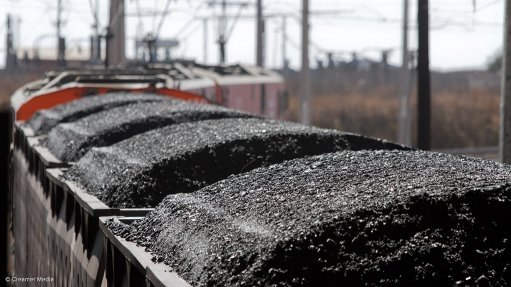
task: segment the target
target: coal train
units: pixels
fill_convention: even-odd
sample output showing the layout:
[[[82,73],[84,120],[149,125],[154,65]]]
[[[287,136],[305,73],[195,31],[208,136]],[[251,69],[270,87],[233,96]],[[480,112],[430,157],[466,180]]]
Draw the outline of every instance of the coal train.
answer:
[[[101,94],[113,91],[149,92],[195,102],[211,103],[241,110],[280,120],[287,109],[287,96],[282,77],[273,71],[260,68],[242,65],[220,66],[206,66],[197,64],[193,62],[177,62],[173,64],[153,64],[141,67],[141,66],[104,69],[69,70],[48,72],[44,78],[21,87],[12,97],[12,105],[16,113],[16,120],[28,120],[35,111],[90,95]]]
[[[11,157],[9,200],[13,238],[13,276],[20,278],[42,278],[37,282],[27,282],[35,286],[433,286],[511,286],[511,195],[511,167],[495,162],[417,150],[380,139],[271,119],[258,114],[222,106],[204,96],[171,86],[165,77],[152,75],[134,80],[134,74],[124,73],[76,72],[50,75],[47,79],[23,87],[14,97],[13,108],[16,112]]]

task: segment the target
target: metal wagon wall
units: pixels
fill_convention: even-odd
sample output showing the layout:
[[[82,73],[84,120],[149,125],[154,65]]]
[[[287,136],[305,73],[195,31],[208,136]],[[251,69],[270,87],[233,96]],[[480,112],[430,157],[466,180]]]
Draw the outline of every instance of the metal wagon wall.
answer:
[[[11,174],[12,184],[11,194],[13,231],[15,239],[15,249],[14,276],[23,277],[50,277],[54,281],[46,282],[27,283],[28,286],[183,286],[190,286],[175,273],[169,272],[169,268],[163,264],[157,264],[151,261],[151,255],[143,249],[112,234],[105,225],[106,220],[128,221],[146,214],[149,209],[131,208],[111,208],[94,196],[86,192],[73,182],[60,177],[73,163],[63,162],[56,158],[44,145],[45,136],[35,136],[33,131],[21,122],[16,122],[14,126],[14,131]],[[374,149],[383,148],[404,148],[399,146],[345,133],[342,138],[352,145],[347,147],[362,149],[374,145]]]
[[[9,182],[10,152],[10,148],[12,129],[13,116],[10,110],[7,109],[3,110],[0,106],[0,278],[6,278],[8,275],[10,266],[8,265],[9,261],[8,258],[12,256],[8,251],[8,247],[10,235],[8,231],[9,219],[9,192],[8,193],[9,186]]]
[[[103,248],[104,240],[99,228],[99,217],[112,215],[127,216],[139,216],[146,213],[146,209],[126,209],[110,208],[94,197],[82,191],[70,182],[64,181],[58,178],[66,169],[58,168],[69,164],[58,161],[39,142],[40,138],[27,136],[31,132],[17,123],[15,127],[15,139],[13,153],[12,176],[13,229],[15,240],[15,276],[24,277],[51,277],[54,281],[48,282],[47,286],[106,286],[105,263]],[[34,286],[44,286],[40,282]]]

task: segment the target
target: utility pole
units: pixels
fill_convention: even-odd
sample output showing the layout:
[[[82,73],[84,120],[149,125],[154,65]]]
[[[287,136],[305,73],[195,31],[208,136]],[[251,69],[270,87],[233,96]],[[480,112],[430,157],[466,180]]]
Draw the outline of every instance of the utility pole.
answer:
[[[208,55],[208,19],[205,18],[201,21],[203,21],[203,64],[205,64],[207,63]]]
[[[153,63],[157,62],[157,39],[152,33],[149,34],[145,36],[143,41],[145,42],[149,56],[149,63]]]
[[[281,26],[282,32],[282,41],[281,45],[282,53],[282,67],[283,71],[287,70],[287,18],[284,14],[284,16],[282,16],[282,28]]]
[[[91,6],[91,11],[93,15],[93,18],[94,22],[92,26],[93,31],[93,35],[91,38],[91,55],[90,59],[92,63],[96,64],[100,62],[101,54],[101,42],[99,30],[99,5],[98,0],[96,0],[94,6],[92,6],[92,1],[89,2]]]
[[[61,37],[61,20],[62,4],[62,0],[58,0],[57,3],[57,15],[56,26],[57,44]],[[57,58],[60,56],[58,53]],[[58,51],[59,53],[61,52],[59,51]]]
[[[57,3],[57,16],[56,23],[57,45],[57,64],[60,68],[65,66],[65,40],[62,36],[61,30],[62,22],[62,0],[58,0]]]
[[[220,3],[221,9],[221,14],[218,18],[218,38],[217,42],[219,45],[219,53],[220,63],[223,64],[226,62],[226,49],[227,43],[234,28],[237,20],[240,18],[242,9],[251,3],[246,1],[241,1],[237,2],[233,1],[222,0]],[[239,8],[237,15],[233,17],[235,21],[230,25],[232,25],[229,29],[228,24],[228,18],[231,18],[227,14],[227,6],[234,6]],[[214,6],[219,4],[216,0],[212,0],[208,2],[209,6]]]
[[[100,62],[101,58],[101,40],[99,28],[99,0],[96,0],[95,3],[95,9],[94,13],[95,23],[95,41],[95,51],[96,61],[99,62]]]
[[[256,13],[256,65],[259,67],[264,67],[265,63],[265,57],[264,59],[265,51],[265,24],[263,16],[263,5],[262,0],[257,0],[256,7],[257,12]],[[260,90],[260,114],[265,116],[266,106],[266,85],[262,84],[259,86]]]
[[[105,40],[105,51],[106,49],[104,64],[105,68],[107,68],[110,66],[111,44],[112,34],[110,26],[107,26],[105,30],[105,32],[103,36],[102,36]]]
[[[419,0],[418,3],[418,119],[418,148],[425,150],[429,150],[431,147],[431,96],[430,81],[429,58],[429,0]]]
[[[306,125],[311,125],[310,104],[310,100],[311,90],[310,79],[309,56],[309,0],[302,0],[302,52],[301,59],[302,63],[301,70],[301,122]]]
[[[411,145],[410,132],[410,95],[408,91],[409,81],[410,76],[409,69],[409,62],[408,39],[408,22],[409,4],[409,0],[403,0],[403,15],[402,38],[402,64],[400,74],[400,105],[399,122],[398,141],[405,145]]]
[[[110,0],[109,17],[109,24],[107,28],[107,37],[106,35],[107,43],[107,52],[108,64],[117,65],[125,63],[125,14],[124,12],[125,8],[124,4],[124,0]]]
[[[257,0],[257,8],[256,6],[257,11],[256,32],[256,65],[260,67],[264,67],[264,32],[265,34],[264,27],[264,23],[262,7],[262,0]]]
[[[500,124],[499,147],[499,154],[500,160],[504,163],[511,163],[511,0],[506,0],[504,12],[505,12],[504,43],[502,62],[502,78],[500,112]]]
[[[6,52],[5,69],[7,70],[15,68],[17,65],[17,58],[16,49],[14,45],[14,39],[12,23],[12,19],[10,14],[7,14],[6,27],[7,27],[6,46]]]
[[[222,11],[222,15],[220,23],[220,27],[221,33],[220,32],[218,43],[219,41],[220,57],[220,62],[221,64],[225,64],[226,58],[226,53],[225,49],[226,43],[227,23],[226,10],[227,4],[226,0],[222,0],[221,7]]]

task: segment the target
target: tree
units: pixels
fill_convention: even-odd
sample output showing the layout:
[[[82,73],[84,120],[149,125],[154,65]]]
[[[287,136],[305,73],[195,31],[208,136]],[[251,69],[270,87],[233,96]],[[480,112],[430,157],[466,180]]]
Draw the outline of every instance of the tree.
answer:
[[[499,50],[489,57],[487,63],[487,70],[491,72],[499,72],[502,68],[502,52],[500,48]]]

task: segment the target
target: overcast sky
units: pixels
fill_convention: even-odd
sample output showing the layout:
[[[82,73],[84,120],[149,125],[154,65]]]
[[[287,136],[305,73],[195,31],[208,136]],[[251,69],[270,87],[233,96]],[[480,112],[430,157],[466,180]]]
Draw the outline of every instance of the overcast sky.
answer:
[[[392,49],[390,62],[396,64],[400,63],[402,0],[311,0],[311,10],[317,13],[311,16],[311,62],[318,58],[324,60],[326,52],[335,52],[337,59],[349,59],[353,50],[361,55],[379,60],[381,49]],[[469,68],[483,68],[491,55],[502,46],[503,0],[430,0],[431,43],[431,64],[434,69],[450,70]],[[0,54],[0,66],[4,63],[5,41],[5,20],[8,12],[20,18],[19,45],[21,49],[36,46],[44,48],[54,48],[56,41],[54,37],[57,0],[0,0],[1,33]],[[215,10],[203,0],[171,0],[159,34],[161,38],[178,38],[182,43],[173,56],[193,58],[200,62],[204,60],[203,43],[203,23],[198,18],[220,14],[219,7]],[[167,0],[125,0],[127,17],[127,55],[133,57],[133,41],[138,34],[153,32],[161,21]],[[88,39],[93,21],[89,0],[62,0],[64,4],[63,18],[65,22],[62,32],[67,38],[69,49],[75,49],[79,46],[84,50],[88,50]],[[255,18],[242,17],[233,25],[233,20],[229,19],[229,27],[233,26],[227,49],[227,61],[253,64],[255,60]],[[299,66],[300,33],[300,10],[301,0],[265,0],[265,12],[272,15],[284,13],[290,15],[287,20],[287,53],[292,66]],[[266,65],[271,67],[282,66],[282,17],[269,17],[267,23],[266,32]],[[213,19],[208,22],[208,48],[207,59],[210,64],[218,64],[217,31],[217,23]],[[416,49],[416,10],[417,0],[410,0],[410,49]],[[99,0],[100,24],[103,28],[107,22],[107,0]],[[242,15],[255,15],[255,0],[245,0],[251,4],[240,11]],[[232,6],[227,14],[237,15],[239,7]]]

